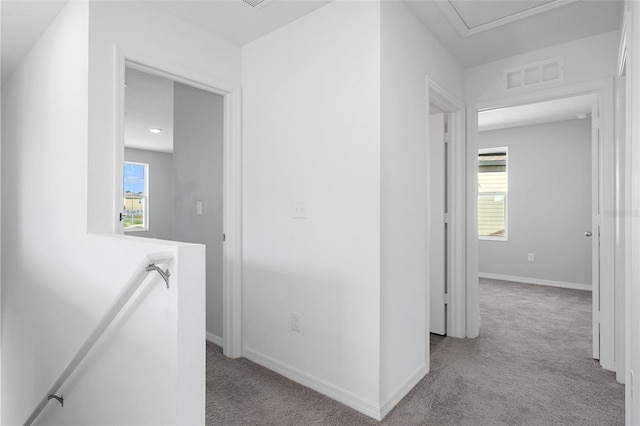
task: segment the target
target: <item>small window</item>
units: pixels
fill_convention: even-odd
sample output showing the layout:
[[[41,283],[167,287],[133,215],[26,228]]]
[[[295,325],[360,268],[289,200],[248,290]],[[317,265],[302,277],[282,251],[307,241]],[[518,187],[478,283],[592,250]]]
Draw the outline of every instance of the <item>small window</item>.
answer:
[[[483,149],[479,151],[478,190],[478,235],[481,240],[507,241],[507,196],[508,192],[507,157],[507,147],[499,148]]]
[[[123,175],[124,189],[124,215],[123,219],[124,229],[126,232],[137,231],[148,231],[148,181],[149,165],[145,163],[125,162]]]

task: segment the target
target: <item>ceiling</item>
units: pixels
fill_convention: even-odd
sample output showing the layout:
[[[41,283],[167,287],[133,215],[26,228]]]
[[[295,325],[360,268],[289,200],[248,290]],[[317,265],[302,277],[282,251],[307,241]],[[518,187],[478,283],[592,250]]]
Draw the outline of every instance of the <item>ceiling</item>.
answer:
[[[174,86],[173,81],[127,67],[125,74],[126,85],[125,90],[125,119],[124,142],[125,147],[164,152],[173,152],[173,108]],[[150,133],[151,128],[161,130],[161,133]]]
[[[619,0],[584,0],[559,2],[555,1],[503,0],[404,0],[408,7],[420,21],[422,21],[451,54],[465,67],[470,67],[516,55],[616,30],[620,28],[623,1]],[[443,10],[450,6],[470,30],[476,30],[463,36]]]
[[[620,27],[622,0],[403,0],[408,7],[429,29],[465,68],[561,43],[616,30]],[[326,0],[266,0],[255,8],[241,0],[142,0],[173,15],[238,44],[246,44],[331,2]],[[66,2],[57,0],[1,0],[2,14],[2,80],[6,79]]]
[[[478,130],[483,131],[494,130],[529,125],[546,123],[585,118],[591,114],[592,106],[594,95],[582,95],[577,96],[536,103],[484,111],[478,113]]]
[[[257,6],[253,7],[241,0],[165,0],[147,2],[173,15],[238,44],[244,44],[261,37],[329,3],[331,0],[266,0]]]
[[[47,27],[57,15],[66,3],[66,1],[48,0],[44,1],[8,0],[0,0],[1,14],[0,26],[2,33],[2,40],[0,49],[2,58],[1,71],[3,84]]]
[[[622,0],[403,0],[409,9],[441,42],[463,66],[468,67],[618,29],[620,25]],[[242,0],[149,0],[145,2],[235,43],[242,44],[252,41],[329,3],[325,0],[266,0],[254,8]],[[67,1],[49,0],[1,0],[2,14],[2,82],[6,79]],[[171,152],[169,141],[171,124],[152,124],[159,117],[166,117],[167,110],[156,97],[131,99],[131,108],[141,110],[143,103],[148,102],[149,116],[143,117],[141,113],[127,125],[131,135],[131,144],[142,146],[142,139],[149,139],[148,127],[162,127],[164,132],[150,140],[157,145],[144,148]],[[561,104],[552,108],[557,114],[559,108],[567,108],[564,116],[577,114],[574,105]],[[132,77],[127,93],[136,92],[136,77]],[[512,114],[520,115],[525,112],[536,115],[535,108],[531,107]],[[140,85],[152,85],[161,82],[141,81]],[[160,96],[160,88],[149,91]]]

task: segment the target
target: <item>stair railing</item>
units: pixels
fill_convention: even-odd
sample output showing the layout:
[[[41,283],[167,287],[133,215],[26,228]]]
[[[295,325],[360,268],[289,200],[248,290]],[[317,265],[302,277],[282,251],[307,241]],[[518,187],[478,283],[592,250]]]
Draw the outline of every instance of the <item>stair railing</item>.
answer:
[[[95,327],[86,339],[75,355],[69,362],[56,380],[40,401],[23,425],[30,426],[40,414],[47,404],[50,399],[56,399],[63,407],[64,401],[63,395],[57,395],[58,391],[68,378],[75,370],[129,300],[144,281],[148,273],[152,271],[157,271],[166,283],[166,287],[169,288],[169,280],[170,274],[168,268],[164,271],[156,264],[165,264],[170,262],[173,258],[172,253],[157,253],[147,255],[134,272]]]

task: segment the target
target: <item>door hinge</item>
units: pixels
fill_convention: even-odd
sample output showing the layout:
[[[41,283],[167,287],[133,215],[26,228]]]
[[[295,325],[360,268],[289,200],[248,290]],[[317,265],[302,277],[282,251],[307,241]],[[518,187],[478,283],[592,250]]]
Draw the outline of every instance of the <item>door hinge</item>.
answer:
[[[222,236],[223,242],[227,241],[226,240],[226,235],[224,232]]]
[[[444,142],[445,144],[450,142],[450,134],[447,132],[445,132],[444,135]]]
[[[444,213],[443,218],[444,216],[444,223],[447,224],[450,222],[450,213]]]
[[[448,293],[444,293],[444,303],[445,305],[450,304],[450,295]]]

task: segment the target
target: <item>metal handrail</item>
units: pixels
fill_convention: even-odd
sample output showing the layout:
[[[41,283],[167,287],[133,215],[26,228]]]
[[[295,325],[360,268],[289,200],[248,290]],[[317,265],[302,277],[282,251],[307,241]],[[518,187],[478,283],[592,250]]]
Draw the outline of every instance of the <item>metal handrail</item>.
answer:
[[[76,354],[66,366],[58,378],[40,401],[24,424],[26,426],[30,426],[36,419],[47,404],[49,400],[55,399],[63,405],[63,396],[55,395],[70,375],[71,375],[107,328],[112,322],[143,282],[148,272],[156,270],[160,274],[169,289],[169,270],[163,271],[155,264],[165,264],[171,261],[174,256],[170,253],[158,253],[147,255],[143,261],[135,270],[130,278],[114,300],[101,319],[79,349]]]

